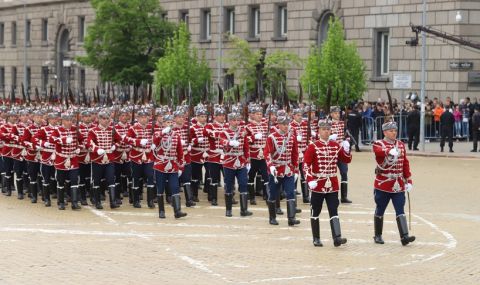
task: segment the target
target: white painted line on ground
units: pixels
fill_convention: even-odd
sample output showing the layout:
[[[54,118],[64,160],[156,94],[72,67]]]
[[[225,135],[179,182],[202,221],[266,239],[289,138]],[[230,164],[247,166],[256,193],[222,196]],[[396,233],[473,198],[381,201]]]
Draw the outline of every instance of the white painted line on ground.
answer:
[[[87,209],[97,216],[101,218],[106,220],[109,224],[118,225],[118,222],[112,218],[107,215],[106,212],[102,211],[100,211],[89,206],[86,206],[88,207],[84,207]]]

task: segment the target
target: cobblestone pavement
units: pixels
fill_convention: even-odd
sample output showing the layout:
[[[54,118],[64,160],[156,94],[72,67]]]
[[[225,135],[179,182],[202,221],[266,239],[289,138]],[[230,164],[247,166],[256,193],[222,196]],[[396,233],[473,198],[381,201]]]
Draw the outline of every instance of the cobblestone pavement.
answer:
[[[298,227],[288,227],[285,215],[279,219],[280,226],[269,226],[267,218],[267,211],[263,202],[250,208],[255,215],[247,218],[240,217],[238,207],[234,207],[234,218],[224,217],[224,207],[211,207],[205,202],[206,196],[201,197],[202,202],[196,208],[182,208],[189,214],[185,219],[175,220],[171,209],[167,208],[167,220],[158,219],[156,210],[136,209],[127,204],[116,210],[107,209],[100,211],[85,206],[79,212],[63,211],[16,199],[15,194],[11,197],[0,196],[0,284],[105,284],[110,281],[119,284],[239,284],[248,283],[273,284],[365,284],[480,284],[480,190],[478,186],[480,161],[476,159],[411,157],[414,187],[412,194],[412,233],[418,239],[406,248],[400,244],[392,206],[388,208],[384,230],[385,245],[373,244],[373,196],[372,191],[374,163],[372,153],[354,153],[354,160],[350,166],[350,196],[354,203],[340,206],[340,217],[344,236],[348,238],[347,245],[334,249],[326,212],[321,213],[321,236],[324,248],[313,248],[311,241],[308,205],[299,203],[303,211],[299,216],[301,223]]]

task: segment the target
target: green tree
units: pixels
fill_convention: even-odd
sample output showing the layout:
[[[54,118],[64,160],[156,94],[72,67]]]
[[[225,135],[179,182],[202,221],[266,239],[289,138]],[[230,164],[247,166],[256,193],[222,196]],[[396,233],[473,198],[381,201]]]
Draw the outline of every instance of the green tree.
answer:
[[[301,60],[298,55],[287,51],[277,50],[270,54],[265,57],[265,65],[263,71],[263,73],[266,79],[265,82],[265,86],[270,90],[275,91],[281,96],[280,92],[284,90],[281,89],[287,88],[287,93],[290,100],[296,100],[296,93],[291,90],[288,90],[287,81],[287,71],[291,69],[301,67]]]
[[[343,26],[337,17],[330,19],[330,28],[326,40],[321,48],[313,47],[308,58],[307,57],[305,72],[302,77],[301,81],[305,91],[310,91],[312,95],[312,99],[316,99],[317,103],[321,105],[328,106],[332,104],[338,104],[343,106],[348,103],[361,98],[367,89],[366,80],[365,66],[357,51],[355,43],[345,43],[344,37]],[[331,94],[330,100],[326,97]]]
[[[99,71],[102,80],[123,84],[128,84],[138,86],[143,83],[151,83],[153,79],[152,75],[157,61],[164,53],[167,39],[172,36],[175,29],[175,25],[163,20],[161,16],[162,11],[158,0],[90,0],[95,12],[95,21],[88,29],[84,45],[87,55],[77,58],[80,63],[89,66]]]
[[[160,93],[160,87],[170,91],[167,97],[170,97],[172,88],[179,90],[184,93],[188,91],[190,87],[192,91],[192,98],[195,103],[199,102],[202,95],[211,78],[211,71],[203,53],[200,58],[198,50],[194,47],[191,47],[190,35],[185,25],[181,24],[179,28],[172,38],[167,42],[165,55],[157,61],[156,67],[154,85],[156,95]],[[179,103],[178,97],[174,96],[173,103]]]

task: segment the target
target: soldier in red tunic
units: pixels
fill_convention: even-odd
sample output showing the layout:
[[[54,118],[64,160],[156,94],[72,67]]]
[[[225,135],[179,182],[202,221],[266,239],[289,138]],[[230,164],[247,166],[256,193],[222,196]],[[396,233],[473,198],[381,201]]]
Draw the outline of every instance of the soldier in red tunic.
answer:
[[[293,119],[290,125],[294,128],[296,132],[299,151],[299,162],[300,180],[300,184],[302,192],[303,203],[309,203],[309,195],[308,190],[305,183],[305,177],[303,171],[303,161],[304,153],[309,142],[312,141],[312,136],[309,138],[307,134],[308,130],[308,123],[303,117],[303,110],[299,108],[297,109],[293,109],[292,114]],[[296,190],[298,179],[296,176],[295,185]],[[307,142],[308,139],[311,141]]]
[[[250,119],[246,128],[249,138],[249,148],[251,167],[248,174],[248,190],[251,205],[256,205],[256,201],[255,196],[265,194],[265,196],[267,192],[268,178],[267,165],[265,160],[263,151],[265,147],[268,134],[269,134],[267,122],[263,122],[262,109],[260,105],[254,105],[249,107]]]
[[[89,194],[92,201],[94,196],[91,186],[91,162],[90,153],[85,143],[80,146],[80,152],[78,156],[79,164],[79,189],[80,199],[81,205],[88,205],[86,195],[88,191]],[[88,138],[88,132],[95,126],[92,122],[93,118],[92,114],[90,110],[82,110],[80,114],[80,121],[78,125],[79,131],[83,138]]]
[[[208,140],[204,135],[203,131],[206,124],[208,111],[202,106],[198,106],[195,110],[196,122],[191,125],[190,129],[191,143],[192,145],[190,155],[191,159],[192,171],[192,181],[191,179],[192,187],[193,202],[199,202],[198,197],[198,193],[200,182],[202,179],[202,169],[205,165],[205,161],[207,157],[207,151],[209,147]]]
[[[181,143],[183,150],[184,159],[185,165],[181,176],[179,177],[180,181],[180,186],[184,188],[186,207],[191,207],[197,204],[192,200],[193,198],[191,187],[192,173],[190,150],[191,148],[189,140],[189,128],[187,123],[186,125],[186,120],[188,108],[183,107],[179,107],[173,114],[174,118],[174,123],[172,127],[172,130],[180,135]]]
[[[304,158],[303,169],[309,187],[311,191],[311,226],[314,246],[323,246],[320,240],[320,232],[319,219],[324,199],[326,202],[330,218],[330,223],[332,234],[332,238],[336,247],[346,243],[346,239],[341,237],[341,232],[338,214],[338,207],[339,203],[338,196],[339,185],[337,175],[337,162],[350,163],[352,158],[350,151],[350,145],[348,141],[343,141],[340,144],[333,140],[328,140],[331,133],[331,122],[327,120],[320,120],[318,132],[320,138],[314,142],[309,144],[306,150]]]
[[[7,113],[8,118],[6,123],[1,126],[0,131],[0,140],[4,143],[2,149],[1,153],[3,157],[4,163],[5,178],[6,192],[5,191],[6,196],[11,196],[13,182],[14,172],[14,166],[17,160],[21,160],[22,159],[21,155],[22,149],[19,144],[19,135],[16,131],[16,124],[18,121],[18,114],[16,110],[12,110]],[[23,199],[23,183],[17,185],[18,199]]]
[[[224,155],[222,163],[224,172],[225,190],[226,214],[227,218],[232,216],[232,210],[235,179],[236,177],[239,186],[240,198],[240,216],[249,216],[253,214],[248,209],[247,175],[250,162],[248,140],[247,133],[244,127],[240,126],[240,123],[243,117],[238,113],[230,113],[228,116],[229,125],[225,128],[224,132],[220,133],[220,141],[224,148]]]
[[[111,115],[108,111],[104,110],[98,113],[98,125],[94,127],[89,131],[87,141],[87,146],[90,152],[90,157],[92,162],[93,190],[95,206],[98,209],[104,209],[101,203],[100,190],[100,184],[103,178],[105,179],[109,192],[110,209],[118,208],[120,206],[116,203],[115,186],[115,168],[113,163],[115,156],[115,151],[117,147],[121,142],[122,138],[118,133],[113,130],[113,126],[111,124]]]
[[[81,151],[79,146],[83,143],[83,139],[80,134],[72,123],[74,116],[70,113],[65,113],[61,115],[62,125],[55,128],[49,137],[49,142],[55,145],[55,153],[54,166],[56,170],[57,188],[57,203],[59,210],[65,210],[65,193],[68,193],[67,184],[71,187],[72,210],[80,209],[78,202],[78,180],[79,170],[78,155]]]
[[[142,182],[146,182],[147,186],[147,203],[150,209],[154,207],[155,186],[153,180],[153,156],[151,148],[153,135],[151,125],[148,123],[152,113],[146,109],[140,109],[137,113],[138,122],[131,126],[127,133],[125,140],[131,147],[129,155],[132,165],[133,187],[133,206],[136,208],[141,208],[140,199]]]
[[[33,122],[26,127],[23,135],[20,140],[22,144],[26,149],[26,153],[24,157],[28,164],[27,167],[30,182],[29,185],[32,203],[37,203],[39,189],[41,189],[41,178],[39,177],[40,169],[40,154],[38,146],[33,143],[33,138],[42,126],[42,120],[43,112],[39,110],[33,111]]]
[[[49,143],[49,138],[58,124],[60,117],[60,113],[55,111],[51,111],[47,116],[48,124],[41,127],[33,137],[33,144],[40,148],[40,162],[41,164],[40,169],[43,180],[42,198],[44,201],[46,208],[51,206],[50,194],[56,193],[56,186],[54,162],[55,158],[55,144]]]
[[[122,204],[121,196],[122,192],[124,197],[129,197],[129,187],[131,190],[131,182],[129,183],[128,179],[131,178],[131,164],[129,158],[130,146],[126,142],[122,141],[118,143],[118,146],[114,152],[114,157],[113,159],[115,171],[115,184],[116,204]],[[127,108],[122,108],[118,110],[119,114],[118,117],[118,122],[114,122],[113,126],[116,133],[122,137],[126,137],[129,127],[130,129],[129,116],[130,110]]]
[[[208,138],[209,144],[209,148],[207,152],[208,171],[211,182],[208,184],[210,188],[208,192],[209,197],[209,201],[211,200],[212,207],[218,205],[217,201],[218,189],[220,181],[220,175],[222,167],[223,146],[221,145],[220,138],[220,134],[224,132],[225,126],[225,110],[223,106],[216,106],[214,109],[214,121],[206,125],[204,131],[204,136]]]
[[[287,206],[288,226],[298,225],[301,222],[295,219],[296,209],[295,205],[294,180],[295,171],[298,169],[298,149],[296,136],[294,131],[289,126],[290,122],[286,114],[283,114],[277,117],[277,130],[270,134],[267,139],[266,146],[264,153],[269,171],[269,186],[268,205],[270,218],[269,223],[273,225],[278,225],[276,218],[276,201],[279,194],[279,189],[282,185],[287,199]]]
[[[330,111],[330,115],[332,119],[332,123],[331,134],[330,139],[336,141],[340,144],[345,138],[345,129],[346,127],[344,121],[340,121],[340,115],[341,109],[337,106],[333,106]],[[341,183],[340,187],[341,197],[341,203],[352,203],[352,201],[348,199],[348,164],[338,161],[338,168],[340,172],[341,176]]]
[[[406,245],[415,240],[415,236],[409,236],[407,222],[404,210],[405,202],[405,192],[409,192],[413,189],[409,164],[406,154],[405,144],[397,139],[397,133],[398,127],[394,121],[383,123],[382,127],[384,138],[373,143],[373,150],[377,164],[376,171],[376,176],[374,184],[374,198],[376,205],[374,220],[375,232],[374,241],[378,244],[384,243],[382,236],[383,226],[383,218],[385,210],[391,200],[395,209],[396,215],[396,219],[402,245]]]
[[[27,170],[27,162],[25,159],[26,152],[25,148],[21,142],[21,138],[23,135],[25,130],[29,123],[29,117],[31,110],[25,108],[18,111],[19,119],[14,128],[13,132],[18,135],[17,140],[18,150],[20,153],[19,159],[16,159],[14,163],[14,169],[16,176],[15,180],[17,185],[17,193],[20,194],[20,198],[23,199],[23,194],[24,190],[29,192],[29,182]],[[30,192],[29,195],[30,198]]]
[[[179,178],[182,174],[185,165],[184,161],[184,157],[180,134],[177,132],[172,131],[173,119],[173,115],[164,115],[164,127],[160,132],[156,132],[151,147],[153,149],[154,161],[154,168],[157,191],[157,196],[159,211],[159,218],[165,218],[164,197],[165,188],[169,186],[172,196],[172,203],[175,218],[185,217],[188,214],[181,212],[181,200],[179,190]]]

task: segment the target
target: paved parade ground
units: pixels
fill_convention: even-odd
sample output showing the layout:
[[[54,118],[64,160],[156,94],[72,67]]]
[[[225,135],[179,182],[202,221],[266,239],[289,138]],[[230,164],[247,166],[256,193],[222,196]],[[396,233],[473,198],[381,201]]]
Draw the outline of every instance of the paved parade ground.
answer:
[[[384,237],[386,244],[373,244],[373,173],[375,165],[372,152],[355,153],[349,172],[352,205],[341,205],[339,209],[343,235],[349,240],[346,245],[336,249],[333,245],[325,207],[320,223],[323,248],[312,247],[308,205],[299,203],[304,212],[298,215],[302,223],[296,227],[288,227],[285,215],[279,217],[280,226],[269,226],[267,208],[261,199],[257,206],[249,207],[255,215],[245,218],[240,217],[238,207],[234,207],[234,218],[225,218],[223,198],[219,207],[210,207],[203,192],[199,204],[194,208],[183,208],[189,216],[175,221],[171,207],[167,207],[167,219],[159,220],[157,210],[147,209],[145,199],[141,210],[125,204],[119,209],[111,210],[104,203],[105,210],[99,211],[87,206],[76,212],[70,210],[60,211],[55,207],[46,208],[41,204],[30,204],[29,200],[17,201],[15,192],[11,197],[0,196],[0,284],[165,284],[237,284],[248,283],[271,284],[366,284],[480,284],[480,160],[459,158],[411,157],[414,186],[412,194],[412,233],[418,239],[406,247],[401,246],[391,204],[385,216]],[[281,208],[286,211],[284,201]]]

